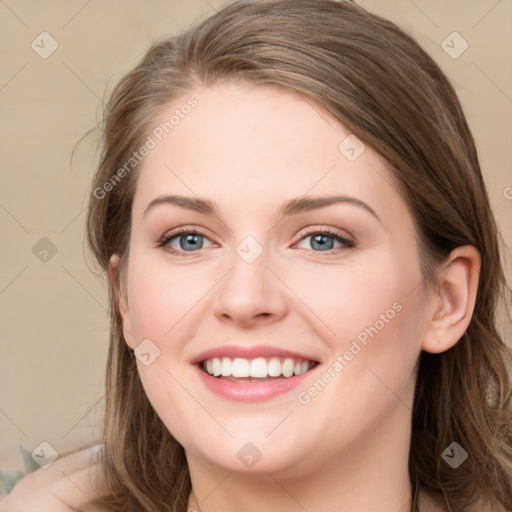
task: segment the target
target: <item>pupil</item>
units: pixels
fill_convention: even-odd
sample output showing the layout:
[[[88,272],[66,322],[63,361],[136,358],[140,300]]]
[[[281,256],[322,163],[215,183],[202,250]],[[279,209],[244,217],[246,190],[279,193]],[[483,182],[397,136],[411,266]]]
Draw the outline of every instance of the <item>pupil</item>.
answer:
[[[201,244],[197,241],[200,235],[190,234],[183,237],[181,237],[185,239],[185,245],[190,243],[190,248],[197,249],[195,248],[200,248]],[[181,244],[183,249],[186,249],[183,244]]]
[[[319,234],[314,237],[314,243],[318,243],[321,250],[328,250],[332,249],[333,243],[333,241],[332,237],[331,237],[324,235]],[[330,243],[329,242],[325,240],[330,240]]]

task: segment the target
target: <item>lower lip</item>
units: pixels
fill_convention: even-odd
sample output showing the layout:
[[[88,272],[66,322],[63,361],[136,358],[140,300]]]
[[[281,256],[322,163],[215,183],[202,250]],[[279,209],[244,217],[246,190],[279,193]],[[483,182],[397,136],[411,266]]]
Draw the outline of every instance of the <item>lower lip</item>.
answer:
[[[208,389],[217,394],[229,399],[244,402],[254,402],[267,400],[275,396],[288,392],[297,387],[304,381],[306,377],[311,375],[312,369],[300,375],[287,378],[281,378],[258,382],[250,382],[244,381],[236,382],[211,376],[205,372],[197,365],[195,365],[201,379]]]

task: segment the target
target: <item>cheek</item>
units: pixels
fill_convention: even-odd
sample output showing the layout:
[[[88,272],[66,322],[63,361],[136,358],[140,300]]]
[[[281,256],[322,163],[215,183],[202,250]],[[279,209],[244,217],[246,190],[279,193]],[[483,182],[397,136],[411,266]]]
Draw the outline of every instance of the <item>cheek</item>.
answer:
[[[349,341],[359,337],[364,342],[365,336],[377,335],[375,329],[381,334],[393,324],[399,324],[405,304],[413,298],[411,283],[420,278],[419,270],[414,263],[401,261],[394,256],[384,256],[361,263],[358,259],[357,264],[312,266],[306,270],[291,269],[284,279],[297,297],[306,307],[305,314],[321,328],[322,337],[328,340],[333,349],[342,350]]]
[[[333,332],[323,338],[328,345],[333,358],[325,365],[324,374],[314,378],[324,380],[325,385],[317,380],[308,381],[301,389],[302,394],[298,398],[300,404],[306,404],[304,410],[318,418],[329,417],[333,427],[325,427],[333,439],[351,438],[382,421],[385,416],[396,407],[408,413],[408,409],[401,404],[411,402],[414,385],[414,369],[419,355],[424,301],[420,287],[415,288],[415,283],[421,283],[421,273],[414,263],[382,258],[377,265],[369,265],[364,268],[341,269],[335,273],[314,276],[314,283],[303,284],[300,293],[308,299],[307,304]]]
[[[393,389],[403,389],[408,385],[420,351],[424,301],[421,290],[421,272],[414,258],[394,253],[368,261],[363,265],[358,259],[358,265],[320,268],[303,274],[291,271],[287,278],[291,288],[308,306],[308,319],[317,326],[318,332],[325,342],[331,358],[330,364],[338,363],[336,367],[330,366],[330,371],[336,376],[332,390],[349,402],[355,396],[361,396],[365,401],[382,398],[382,393],[386,394],[386,385]],[[384,386],[379,378],[386,382]]]
[[[190,321],[190,317],[194,315],[194,306],[205,294],[211,285],[203,279],[208,276],[195,272],[191,272],[190,268],[174,269],[171,273],[166,266],[150,260],[145,262],[143,258],[139,258],[135,256],[130,263],[128,279],[128,292],[130,311],[130,317],[133,334],[139,340],[146,338],[155,339],[155,343],[160,344],[170,337],[182,320]]]
[[[128,292],[132,333],[136,345],[148,339],[157,347],[148,344],[151,360],[147,366],[137,359],[137,365],[141,381],[148,399],[159,416],[172,434],[181,442],[186,439],[191,429],[189,418],[201,415],[201,410],[182,385],[187,379],[183,373],[186,366],[183,362],[183,347],[188,339],[194,335],[195,323],[193,322],[194,306],[207,289],[208,283],[195,282],[195,278],[189,269],[173,269],[173,272],[161,264],[144,257],[134,251],[131,257],[128,273]],[[175,411],[183,411],[179,415]]]

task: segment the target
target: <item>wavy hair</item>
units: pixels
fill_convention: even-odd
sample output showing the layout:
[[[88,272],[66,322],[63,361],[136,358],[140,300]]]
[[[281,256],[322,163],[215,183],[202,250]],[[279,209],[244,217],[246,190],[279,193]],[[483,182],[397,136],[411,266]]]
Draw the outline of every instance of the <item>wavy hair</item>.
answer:
[[[132,202],[137,181],[137,166],[103,196],[98,193],[151,134],[157,114],[173,100],[220,81],[237,80],[280,88],[298,94],[327,111],[386,160],[414,219],[426,283],[433,279],[434,269],[455,247],[471,244],[480,251],[482,266],[474,313],[467,331],[453,348],[437,355],[421,352],[412,415],[412,435],[409,458],[409,472],[414,494],[412,510],[418,510],[418,491],[424,490],[453,512],[469,511],[475,502],[512,511],[511,352],[498,325],[498,305],[510,303],[510,290],[506,284],[500,254],[500,239],[482,176],[474,141],[454,89],[437,64],[412,38],[394,24],[348,1],[320,0],[265,0],[256,2],[243,1],[232,4],[178,36],[166,38],[151,46],[139,64],[115,86],[104,112],[101,159],[93,181],[87,217],[87,240],[99,265],[107,274],[111,255],[119,254],[122,269],[127,261]],[[109,280],[111,324],[106,381],[107,386],[102,479],[107,490],[94,501],[102,510],[116,512],[186,512],[191,483],[183,447],[175,440],[152,407],[142,387],[135,361],[124,339],[117,301],[117,282]],[[471,456],[455,471],[441,460],[442,451],[456,439]],[[510,328],[510,316],[505,317],[504,329]]]

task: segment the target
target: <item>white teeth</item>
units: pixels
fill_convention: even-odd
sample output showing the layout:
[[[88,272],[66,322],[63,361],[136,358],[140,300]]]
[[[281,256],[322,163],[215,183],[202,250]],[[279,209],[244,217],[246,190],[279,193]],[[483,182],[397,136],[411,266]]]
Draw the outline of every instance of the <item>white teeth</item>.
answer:
[[[230,358],[224,357],[223,359],[222,357],[221,370],[221,375],[224,376],[230,376],[232,373],[232,362]]]
[[[203,369],[209,374],[218,377],[255,378],[280,377],[281,375],[286,378],[305,373],[315,364],[311,361],[289,358],[276,358],[278,357],[266,358],[261,357],[250,360],[243,358],[216,357],[206,360],[203,364]]]
[[[238,358],[234,358],[232,365],[232,376],[239,378],[250,377],[250,362],[246,359]]]
[[[219,358],[213,358],[212,361],[212,374],[215,376],[219,376],[221,373],[221,362]]]
[[[273,377],[278,377],[281,375],[281,371],[282,367],[281,362],[278,358],[271,358],[269,362],[267,368],[268,376]]]
[[[256,378],[262,378],[267,377],[267,364],[265,358],[258,358],[251,361],[250,366],[250,376]]]
[[[282,373],[284,377],[291,377],[293,374],[294,367],[296,362],[292,359],[286,358],[283,363],[282,366]]]

